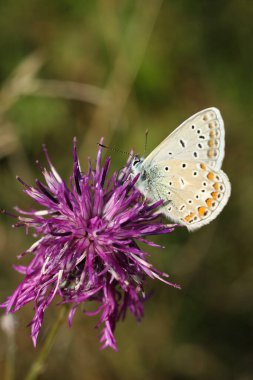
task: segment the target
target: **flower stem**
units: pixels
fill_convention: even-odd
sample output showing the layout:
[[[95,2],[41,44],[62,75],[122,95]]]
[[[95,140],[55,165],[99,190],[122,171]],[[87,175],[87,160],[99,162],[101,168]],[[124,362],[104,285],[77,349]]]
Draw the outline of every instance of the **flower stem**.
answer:
[[[14,335],[8,337],[7,346],[7,356],[5,366],[5,375],[4,379],[7,380],[14,380],[15,374],[15,339]]]
[[[33,364],[31,366],[26,377],[25,376],[25,380],[35,380],[42,371],[45,365],[45,363],[51,350],[55,340],[55,338],[63,322],[64,321],[68,311],[68,307],[64,305],[64,306],[60,308],[60,311],[56,320],[51,329],[37,358]]]

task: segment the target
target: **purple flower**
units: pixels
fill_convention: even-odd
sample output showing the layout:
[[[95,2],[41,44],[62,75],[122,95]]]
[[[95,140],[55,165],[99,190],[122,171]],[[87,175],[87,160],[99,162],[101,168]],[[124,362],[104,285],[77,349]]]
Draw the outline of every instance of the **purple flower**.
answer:
[[[146,202],[140,193],[134,186],[137,178],[132,179],[130,175],[130,158],[124,169],[108,178],[110,157],[101,166],[101,146],[98,151],[95,169],[89,164],[87,173],[81,172],[76,150],[76,141],[74,138],[73,155],[73,171],[69,188],[53,167],[45,147],[44,149],[50,170],[41,168],[46,184],[36,180],[36,187],[31,187],[18,178],[24,187],[24,192],[36,201],[43,209],[39,211],[33,210],[28,212],[15,208],[20,215],[15,226],[24,226],[27,230],[31,227],[38,239],[32,246],[18,257],[22,257],[26,254],[32,254],[33,258],[28,266],[15,266],[16,270],[24,275],[24,279],[11,296],[0,306],[13,313],[31,301],[34,305],[34,316],[31,323],[31,335],[35,346],[42,323],[45,310],[57,295],[61,303],[70,304],[69,325],[71,325],[73,317],[78,306],[86,301],[98,301],[98,309],[88,315],[101,314],[99,323],[102,348],[109,346],[117,350],[114,334],[117,321],[125,316],[128,308],[138,321],[143,315],[143,304],[145,297],[143,285],[148,276],[153,279],[157,278],[166,283],[175,287],[180,287],[165,280],[168,275],[157,270],[147,260],[148,254],[138,247],[137,241],[153,246],[158,246],[145,238],[150,235],[165,234],[170,232],[174,229],[157,221],[157,209],[161,202],[151,205]]]

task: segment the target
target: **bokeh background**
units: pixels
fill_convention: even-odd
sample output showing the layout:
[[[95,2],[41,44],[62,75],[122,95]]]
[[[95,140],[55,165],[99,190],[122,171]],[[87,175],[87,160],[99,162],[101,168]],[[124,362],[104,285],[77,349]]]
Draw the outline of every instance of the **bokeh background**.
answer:
[[[227,206],[219,217],[209,225],[192,234],[181,229],[166,237],[159,237],[157,241],[167,246],[165,250],[152,249],[152,261],[158,268],[171,274],[171,279],[183,286],[181,292],[158,282],[149,281],[148,287],[153,290],[153,296],[145,306],[145,319],[138,325],[130,314],[117,328],[116,337],[120,352],[110,350],[100,351],[95,326],[97,319],[77,313],[71,331],[64,325],[58,336],[41,379],[137,380],[142,379],[198,380],[221,379],[251,380],[253,376],[253,241],[252,225],[253,101],[253,2],[248,0],[171,1],[153,0],[74,0],[7,0],[0,3],[0,207],[9,210],[15,205],[22,207],[33,207],[32,202],[23,194],[20,184],[14,179],[17,174],[30,184],[39,175],[35,160],[44,161],[41,145],[46,143],[53,161],[59,172],[67,179],[72,169],[71,153],[73,136],[77,136],[79,153],[84,168],[88,155],[94,158],[100,136],[104,136],[106,144],[127,151],[133,148],[140,153],[144,151],[145,129],[149,128],[148,151],[152,149],[187,117],[205,107],[214,106],[219,107],[225,120],[226,134],[226,154],[223,167],[232,182],[232,196]],[[34,240],[21,229],[12,230],[12,219],[2,215],[0,222],[0,297],[1,301],[16,288],[22,277],[12,269],[12,264],[17,263],[16,255],[26,249]],[[28,306],[17,315],[15,372],[17,379],[22,379],[36,356],[50,327],[57,315],[57,307],[48,309],[40,337],[38,349],[34,350],[26,324],[32,319],[32,307]],[[7,338],[1,329],[0,334],[0,371],[2,379],[6,362]],[[111,151],[113,170],[124,166],[125,155]]]

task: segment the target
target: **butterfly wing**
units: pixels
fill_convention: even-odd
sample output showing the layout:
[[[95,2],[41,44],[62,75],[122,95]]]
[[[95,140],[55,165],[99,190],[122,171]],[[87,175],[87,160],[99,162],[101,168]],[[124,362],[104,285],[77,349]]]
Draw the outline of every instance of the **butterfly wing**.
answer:
[[[224,156],[225,138],[224,124],[220,112],[217,108],[211,107],[201,111],[192,116],[184,122],[152,151],[150,155],[144,161],[145,166],[150,166],[157,162],[165,160],[187,160],[191,161],[202,162],[215,170],[220,170]]]
[[[229,198],[231,190],[231,186],[226,174],[221,170],[216,171],[202,163],[196,163],[192,161],[168,160],[157,163],[153,168],[150,174],[149,189],[146,195],[154,201],[164,199],[164,205],[160,210],[164,215],[172,220],[188,227],[189,230],[194,230],[212,221],[222,210],[226,204]]]

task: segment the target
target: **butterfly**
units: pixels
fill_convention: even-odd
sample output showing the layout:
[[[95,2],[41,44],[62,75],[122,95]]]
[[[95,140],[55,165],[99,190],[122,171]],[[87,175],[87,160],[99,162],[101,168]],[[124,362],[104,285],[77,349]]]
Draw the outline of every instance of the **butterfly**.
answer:
[[[228,177],[221,169],[222,162],[224,157],[225,139],[224,123],[220,112],[217,108],[211,107],[198,112],[185,121],[177,128],[150,153],[146,159],[137,155],[132,159],[131,172],[132,177],[139,175],[136,185],[140,192],[153,203],[160,200],[164,201],[159,211],[174,222],[184,225],[190,230],[195,230],[207,224],[217,217],[228,201],[231,191],[231,187]]]

